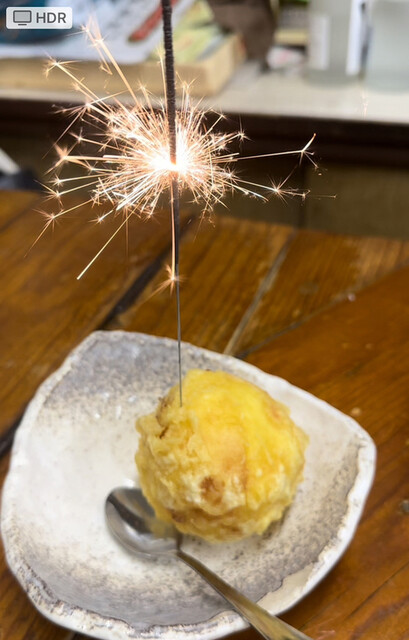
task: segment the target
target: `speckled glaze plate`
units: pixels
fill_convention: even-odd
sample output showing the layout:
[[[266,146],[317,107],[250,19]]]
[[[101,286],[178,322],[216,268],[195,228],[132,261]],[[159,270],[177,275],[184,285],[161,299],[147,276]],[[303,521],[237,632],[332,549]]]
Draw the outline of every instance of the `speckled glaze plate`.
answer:
[[[3,540],[9,565],[35,606],[54,622],[102,639],[121,640],[132,638],[177,640],[216,638],[246,626],[203,581],[180,562],[150,560],[130,555],[111,538],[104,521],[104,498],[114,486],[139,484],[133,459],[138,440],[134,427],[135,417],[155,409],[158,399],[176,382],[177,354],[174,340],[121,332],[94,332],[40,388],[31,403],[15,438],[11,465],[3,493],[1,521]],[[183,369],[196,368],[222,369],[254,382],[290,408],[293,419],[310,435],[304,478],[294,501],[281,522],[272,526],[265,535],[230,544],[212,545],[187,537],[184,548],[274,614],[286,610],[312,589],[340,557],[353,535],[375,472],[375,448],[373,442],[354,420],[300,389],[240,361],[185,344],[183,348]]]

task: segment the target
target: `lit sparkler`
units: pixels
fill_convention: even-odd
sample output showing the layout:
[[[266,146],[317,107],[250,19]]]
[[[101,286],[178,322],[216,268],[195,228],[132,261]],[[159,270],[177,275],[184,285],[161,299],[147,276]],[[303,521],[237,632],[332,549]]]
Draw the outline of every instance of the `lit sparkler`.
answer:
[[[169,127],[166,108],[162,103],[154,104],[147,90],[140,86],[140,98],[136,95],[101,37],[86,29],[91,43],[100,53],[103,71],[118,72],[124,84],[124,93],[130,94],[133,103],[123,102],[118,94],[99,97],[76,76],[69,62],[50,61],[46,70],[58,69],[70,78],[75,89],[82,94],[84,101],[80,106],[63,110],[73,117],[65,133],[79,122],[90,134],[73,134],[74,141],[70,147],[55,144],[58,158],[53,167],[54,176],[47,190],[50,198],[56,201],[58,208],[54,213],[45,213],[46,223],[42,232],[60,218],[85,204],[99,205],[96,223],[101,223],[109,216],[120,217],[120,222],[114,233],[78,276],[80,279],[115,236],[128,222],[132,215],[148,218],[155,214],[161,195],[170,191],[171,179],[176,176],[179,192],[190,192],[193,202],[200,204],[203,216],[212,211],[215,205],[222,202],[227,192],[235,191],[267,201],[270,195],[285,199],[293,197],[305,198],[308,191],[286,187],[291,174],[280,183],[263,185],[247,181],[234,173],[233,165],[244,159],[291,155],[313,159],[309,149],[314,137],[301,149],[244,158],[229,149],[246,138],[243,132],[221,133],[215,129],[224,117],[220,113],[211,126],[206,127],[206,113],[192,103],[187,85],[184,88],[180,106],[176,114],[176,161],[172,162],[169,151]],[[85,202],[65,209],[63,203],[64,195],[86,191],[87,195]],[[84,170],[80,176],[62,177],[63,167],[70,164],[76,165]],[[174,249],[170,281],[176,282]],[[82,144],[95,151],[83,154],[80,150]]]
[[[101,70],[109,74],[117,73],[124,85],[123,92],[102,97],[93,92],[74,72],[70,62],[50,61],[47,70],[59,69],[71,79],[73,88],[83,95],[84,102],[81,106],[65,110],[71,113],[72,119],[64,134],[79,122],[86,133],[74,134],[74,142],[70,148],[55,144],[58,158],[53,168],[55,172],[52,186],[47,187],[49,194],[58,204],[58,211],[44,214],[47,222],[40,236],[60,218],[86,204],[99,206],[97,222],[101,223],[109,216],[120,216],[118,227],[78,276],[82,277],[114,238],[128,223],[132,215],[148,218],[155,213],[162,194],[169,193],[171,208],[172,230],[172,256],[168,284],[176,288],[178,331],[179,377],[181,384],[181,338],[179,278],[179,192],[190,191],[194,202],[201,204],[203,216],[212,211],[215,205],[222,202],[227,191],[234,191],[266,200],[269,196],[305,198],[308,192],[286,187],[291,174],[279,184],[259,185],[238,177],[231,167],[241,159],[231,148],[245,138],[243,132],[219,133],[216,128],[224,116],[218,115],[211,127],[206,127],[206,113],[192,103],[187,86],[184,87],[180,108],[176,111],[176,106],[170,0],[162,0],[164,24],[166,104],[154,105],[148,92],[141,86],[137,96],[96,28],[84,28],[101,61]],[[65,209],[62,202],[65,195],[83,191],[89,194],[84,202]],[[315,136],[301,149],[254,157],[293,155],[311,158],[309,148]],[[85,175],[62,177],[61,170],[67,164],[78,165]],[[77,150],[83,144],[94,151],[82,153]],[[130,105],[123,100],[124,92],[132,99]]]

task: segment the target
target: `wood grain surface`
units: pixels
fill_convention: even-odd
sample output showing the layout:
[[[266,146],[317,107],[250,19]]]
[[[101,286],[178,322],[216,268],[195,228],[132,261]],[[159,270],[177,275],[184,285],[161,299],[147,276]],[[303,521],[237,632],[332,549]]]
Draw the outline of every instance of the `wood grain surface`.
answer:
[[[374,439],[378,450],[377,472],[374,485],[356,536],[342,561],[315,590],[285,618],[315,638],[333,637],[348,640],[386,638],[390,640],[402,640],[409,637],[408,594],[409,562],[409,515],[405,508],[409,495],[409,338],[409,268],[405,268],[383,279],[359,294],[353,302],[346,301],[310,320],[297,329],[273,341],[252,353],[248,360],[268,372],[282,376],[356,418]]]
[[[307,230],[295,238],[276,277],[265,292],[261,301],[241,335],[235,346],[235,352],[242,354],[290,327],[339,300],[349,296],[380,277],[409,261],[409,243],[396,240],[345,236]]]
[[[2,231],[5,226],[28,210],[32,211],[35,205],[42,202],[38,194],[31,192],[14,192],[0,191],[0,231]]]
[[[181,299],[183,340],[217,351],[226,351],[233,336],[256,299],[278,258],[294,237],[294,230],[289,227],[277,227],[264,222],[252,222],[225,216],[217,219],[213,226],[206,222],[194,226],[185,234],[181,244]],[[149,333],[176,338],[177,334],[175,307],[168,289],[155,294],[167,275],[162,270],[134,304],[124,313],[118,314],[109,327]]]
[[[80,280],[76,278],[117,227],[117,222],[100,225],[92,223],[98,212],[81,206],[70,219],[65,219],[55,229],[51,229],[30,249],[32,244],[41,232],[44,222],[40,215],[31,210],[26,210],[0,231],[0,254],[2,258],[2,270],[0,296],[0,352],[2,356],[0,368],[0,401],[2,409],[0,420],[0,435],[6,440],[20,416],[24,407],[41,381],[57,367],[76,344],[92,331],[100,327],[121,303],[125,295],[132,298],[156,270],[161,254],[169,249],[170,239],[169,216],[161,213],[151,223],[132,218],[129,224],[127,253],[125,232],[117,235],[97,261]],[[43,208],[50,211],[50,204],[45,202]]]
[[[314,591],[283,617],[317,640],[409,640],[409,524],[409,267],[403,267],[409,258],[409,243],[381,239],[338,236],[224,217],[211,224],[186,223],[182,244],[182,315],[184,339],[209,348],[245,356],[246,360],[306,389],[356,418],[373,437],[379,450],[376,480],[355,538],[341,561]],[[1,276],[0,399],[3,410],[0,420],[3,448],[7,448],[7,429],[14,425],[41,380],[55,368],[72,348],[96,327],[123,328],[174,337],[175,333],[175,307],[168,290],[153,295],[166,277],[164,266],[169,262],[169,228],[166,216],[152,228],[136,219],[130,230],[128,259],[123,238],[117,238],[86,277],[78,283],[76,275],[105,240],[110,230],[84,223],[83,210],[39,242],[25,259],[27,246],[41,229],[41,221],[30,209],[39,205],[36,195],[0,194],[0,250],[5,266]],[[3,556],[0,571],[0,640],[84,640],[84,636],[61,629],[38,614],[8,571]],[[234,635],[235,640],[255,640],[258,636],[252,629]],[[4,454],[0,461],[0,478],[5,476],[9,457]]]

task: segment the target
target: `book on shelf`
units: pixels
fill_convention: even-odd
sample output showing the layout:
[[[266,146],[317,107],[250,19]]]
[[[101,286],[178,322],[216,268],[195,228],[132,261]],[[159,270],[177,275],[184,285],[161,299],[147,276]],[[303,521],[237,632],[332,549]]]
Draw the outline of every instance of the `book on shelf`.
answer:
[[[198,0],[183,15],[174,32],[174,46],[178,91],[184,83],[190,84],[190,94],[196,96],[207,96],[217,94],[231,77],[238,66],[244,59],[245,55],[241,40],[237,35],[224,33],[214,22],[209,8],[203,0]],[[0,59],[0,89],[7,90],[15,89],[41,91],[49,93],[73,92],[72,83],[68,77],[56,69],[46,76],[45,71],[47,59],[39,57],[10,57]],[[136,90],[141,84],[152,94],[163,94],[163,72],[161,62],[163,51],[159,46],[143,61],[136,63],[121,63],[121,67],[129,82]],[[114,73],[110,75],[101,70],[100,61],[83,59],[72,63],[72,68],[76,75],[82,78],[87,86],[98,95],[122,91],[124,87],[120,77]],[[157,26],[160,14],[153,12],[147,20],[130,34],[129,41],[141,41],[149,31]],[[68,59],[76,60],[74,49]]]

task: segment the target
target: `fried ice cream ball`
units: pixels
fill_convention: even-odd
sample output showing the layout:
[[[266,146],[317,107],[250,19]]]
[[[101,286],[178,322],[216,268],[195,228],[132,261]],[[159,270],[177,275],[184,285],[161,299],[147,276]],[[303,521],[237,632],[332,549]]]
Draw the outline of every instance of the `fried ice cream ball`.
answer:
[[[142,491],[161,520],[172,523],[180,532],[198,536],[212,542],[237,540],[251,535],[263,533],[272,522],[280,519],[286,507],[291,503],[303,474],[304,454],[308,438],[291,420],[288,409],[256,386],[233,375],[220,371],[190,370],[182,382],[183,403],[180,407],[179,386],[174,386],[160,402],[156,412],[138,419],[136,425],[140,438],[136,459]]]

